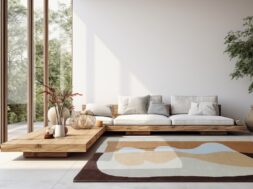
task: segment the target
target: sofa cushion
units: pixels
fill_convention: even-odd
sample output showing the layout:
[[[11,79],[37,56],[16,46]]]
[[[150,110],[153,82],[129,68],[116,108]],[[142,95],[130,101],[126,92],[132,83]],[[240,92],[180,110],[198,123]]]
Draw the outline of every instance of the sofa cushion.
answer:
[[[171,106],[172,114],[187,114],[189,111],[191,104],[191,102],[211,102],[215,104],[218,104],[218,97],[216,96],[171,96]]]
[[[188,113],[188,115],[208,115],[213,116],[218,115],[218,105],[211,102],[203,102],[195,103],[197,102],[192,102],[191,105],[190,109]]]
[[[169,116],[169,111],[166,105],[162,103],[155,103],[151,102],[151,104],[149,106],[148,110],[148,114],[156,114],[160,115]]]
[[[162,115],[144,114],[139,114],[137,115],[121,115],[114,119],[114,125],[171,125],[171,120],[167,117]]]
[[[172,121],[172,125],[234,125],[234,120],[230,118],[219,116],[209,116],[197,115],[179,114],[181,115],[176,115],[170,116],[170,118]]]
[[[162,100],[162,96],[160,95],[151,95],[150,98],[150,103],[162,103],[163,101]]]
[[[103,124],[106,125],[113,125],[113,118],[109,117],[101,116],[95,116],[96,118],[96,120],[103,121]]]
[[[122,96],[118,98],[118,114],[122,114],[126,115],[131,114],[143,114],[147,113],[147,107],[149,102],[150,96],[136,97]]]
[[[88,111],[88,110],[92,112],[94,115],[99,116],[112,117],[111,106],[109,105],[92,104],[91,104],[87,104],[85,110]]]

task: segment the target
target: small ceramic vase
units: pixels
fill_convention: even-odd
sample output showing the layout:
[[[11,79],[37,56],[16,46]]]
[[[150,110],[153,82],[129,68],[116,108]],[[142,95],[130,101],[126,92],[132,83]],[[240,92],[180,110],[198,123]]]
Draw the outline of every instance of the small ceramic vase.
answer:
[[[55,125],[54,136],[56,138],[64,137],[65,135],[65,127],[62,125]]]

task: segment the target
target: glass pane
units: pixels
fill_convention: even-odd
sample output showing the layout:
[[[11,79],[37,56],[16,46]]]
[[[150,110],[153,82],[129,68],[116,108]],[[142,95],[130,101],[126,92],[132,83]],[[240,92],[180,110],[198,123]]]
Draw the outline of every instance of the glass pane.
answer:
[[[27,57],[27,4],[26,0],[9,0],[8,3],[8,140],[12,139],[20,135],[27,133],[27,74],[28,74],[27,70],[28,66]]]
[[[1,28],[1,24],[2,26],[1,22],[2,18],[1,20],[2,13],[1,10],[2,12],[2,8],[0,3],[0,31],[2,31]],[[0,122],[0,142],[1,140],[2,135],[1,131],[1,127],[3,127],[3,126]],[[1,76],[2,73],[0,69],[0,84],[1,82],[2,74]],[[1,83],[0,85],[1,89],[0,87],[0,92],[3,92],[1,90],[3,89]],[[2,41],[1,43],[2,38],[1,40],[1,34],[0,37],[0,47],[1,49],[1,45]],[[1,52],[0,55],[0,63],[1,65],[1,60],[2,56],[1,58]]]
[[[34,0],[34,98],[33,96],[34,102],[34,130],[38,129],[43,127],[43,103],[43,93],[42,95],[43,88],[42,84],[44,75],[43,74],[44,65],[43,58],[43,44],[44,38],[43,31],[44,13],[44,9],[43,4],[44,0]]]
[[[55,0],[53,1],[49,1],[49,84],[55,87],[63,89],[71,86],[72,82],[72,9],[71,0]]]
[[[0,33],[2,31],[2,27],[1,29],[2,23],[2,9],[4,7],[2,7],[0,2]],[[0,122],[0,141],[2,141],[2,137],[1,139],[2,136],[1,129],[2,131],[1,127],[5,127],[5,125],[2,125]],[[2,77],[2,72],[0,69],[0,82],[2,83],[1,79]],[[0,87],[0,91],[2,94],[3,87],[1,83],[0,85],[1,89]],[[1,35],[0,36],[0,49],[1,47],[2,40]],[[1,55],[1,51],[0,54],[0,64],[2,64],[1,59],[2,59]]]

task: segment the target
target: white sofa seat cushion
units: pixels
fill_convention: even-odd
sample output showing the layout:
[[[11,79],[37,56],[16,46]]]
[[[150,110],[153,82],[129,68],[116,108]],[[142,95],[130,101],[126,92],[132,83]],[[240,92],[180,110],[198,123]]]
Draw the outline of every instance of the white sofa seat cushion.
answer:
[[[137,114],[135,115],[121,115],[114,119],[114,125],[171,125],[171,120],[167,117],[162,115],[146,114]]]
[[[179,114],[181,115],[176,115],[170,116],[170,118],[172,121],[172,125],[234,125],[234,120],[230,118],[219,116],[211,116],[195,115]]]
[[[96,120],[103,121],[103,124],[108,125],[113,125],[113,118],[109,117],[101,116],[95,116],[96,118]]]

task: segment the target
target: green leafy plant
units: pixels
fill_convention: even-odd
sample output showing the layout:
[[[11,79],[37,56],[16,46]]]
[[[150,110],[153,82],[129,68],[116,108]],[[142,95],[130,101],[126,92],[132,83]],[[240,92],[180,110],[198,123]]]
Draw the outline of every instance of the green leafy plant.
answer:
[[[237,79],[245,77],[249,77],[251,79],[251,83],[248,89],[249,93],[253,93],[253,16],[251,16],[243,19],[244,22],[242,31],[230,31],[225,38],[225,42],[226,48],[225,52],[228,53],[228,54],[231,59],[235,59],[236,62],[234,71],[231,74],[232,79]]]
[[[71,104],[72,100],[74,96],[82,96],[82,94],[78,93],[72,93],[72,90],[68,88],[62,90],[62,89],[55,87],[50,86],[43,84],[46,90],[42,92],[45,93],[49,98],[49,102],[53,105],[55,109],[56,115],[57,124],[62,125],[62,120],[64,108],[66,108],[70,110],[70,112],[73,108],[73,106]]]

